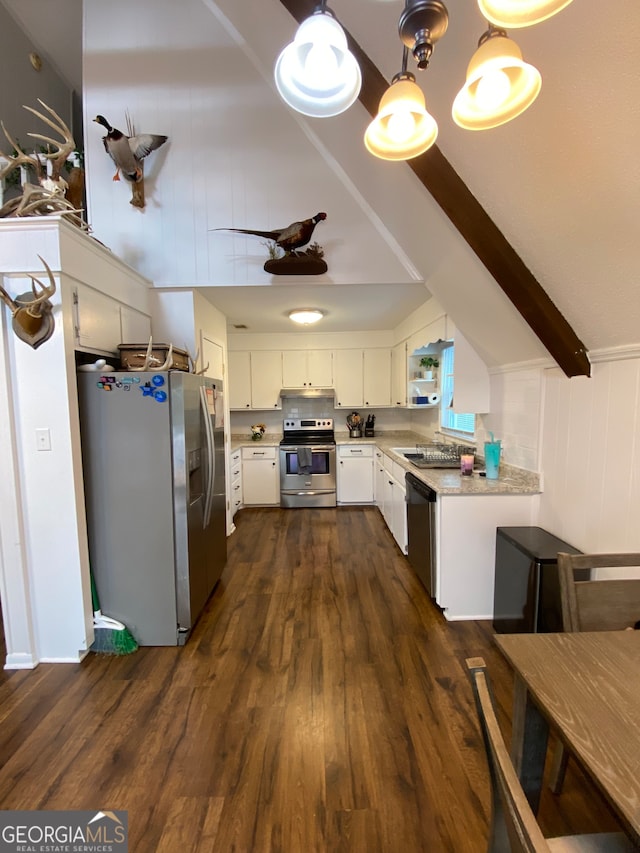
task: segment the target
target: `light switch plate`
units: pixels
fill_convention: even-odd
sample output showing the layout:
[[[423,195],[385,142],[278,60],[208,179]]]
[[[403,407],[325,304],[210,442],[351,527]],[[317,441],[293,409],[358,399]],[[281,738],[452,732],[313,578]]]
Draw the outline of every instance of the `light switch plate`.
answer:
[[[36,428],[36,445],[38,451],[51,451],[51,441],[50,430],[47,428]]]

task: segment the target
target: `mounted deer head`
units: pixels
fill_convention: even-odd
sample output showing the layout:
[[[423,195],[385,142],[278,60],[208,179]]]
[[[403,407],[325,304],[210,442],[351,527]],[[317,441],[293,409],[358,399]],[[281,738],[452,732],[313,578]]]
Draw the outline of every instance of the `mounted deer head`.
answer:
[[[51,337],[55,327],[55,323],[52,311],[53,307],[49,300],[54,294],[56,290],[56,284],[50,268],[44,259],[38,255],[46,270],[49,278],[49,286],[45,285],[32,275],[28,274],[32,282],[32,290],[19,295],[13,300],[4,288],[0,285],[0,299],[8,306],[12,313],[12,326],[17,337],[35,349]]]

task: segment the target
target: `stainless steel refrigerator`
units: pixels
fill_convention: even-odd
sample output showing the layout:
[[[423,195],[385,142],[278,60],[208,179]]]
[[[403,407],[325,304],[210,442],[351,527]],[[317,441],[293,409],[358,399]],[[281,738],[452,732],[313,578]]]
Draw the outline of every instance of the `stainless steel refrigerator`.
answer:
[[[89,372],[78,372],[84,481],[90,559],[103,613],[124,622],[141,646],[183,645],[221,575],[226,561],[226,509],[222,381],[180,372]]]

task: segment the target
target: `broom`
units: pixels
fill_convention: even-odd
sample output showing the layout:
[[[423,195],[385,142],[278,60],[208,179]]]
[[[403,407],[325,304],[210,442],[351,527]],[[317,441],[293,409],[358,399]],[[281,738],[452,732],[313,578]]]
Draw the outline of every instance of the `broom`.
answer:
[[[93,611],[94,641],[90,648],[94,652],[106,654],[125,655],[135,652],[138,648],[137,642],[123,623],[102,614],[94,578],[92,571],[90,575]]]

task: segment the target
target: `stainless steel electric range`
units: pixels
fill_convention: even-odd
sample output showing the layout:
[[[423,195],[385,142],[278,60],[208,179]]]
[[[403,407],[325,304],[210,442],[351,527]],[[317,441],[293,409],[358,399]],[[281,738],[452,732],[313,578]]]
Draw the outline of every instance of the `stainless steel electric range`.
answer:
[[[333,507],[337,506],[336,493],[336,449],[333,418],[291,418],[285,420],[283,426],[283,437],[280,443],[280,506],[288,508],[315,507]]]

